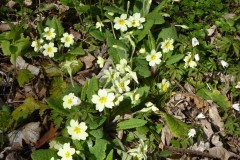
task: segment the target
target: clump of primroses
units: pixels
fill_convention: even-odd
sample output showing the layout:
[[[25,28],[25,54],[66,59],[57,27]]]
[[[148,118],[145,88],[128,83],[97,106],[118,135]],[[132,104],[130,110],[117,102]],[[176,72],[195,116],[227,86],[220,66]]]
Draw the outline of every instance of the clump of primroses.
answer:
[[[46,27],[44,30],[43,34],[41,36],[42,38],[34,40],[31,45],[34,49],[35,52],[40,52],[45,56],[49,56],[47,57],[53,58],[55,55],[59,50],[56,46],[57,46],[55,41],[57,40],[56,37],[55,29],[50,27]],[[73,46],[74,41],[74,37],[73,35],[68,33],[64,33],[60,39],[61,42],[64,47],[69,48],[72,44]]]

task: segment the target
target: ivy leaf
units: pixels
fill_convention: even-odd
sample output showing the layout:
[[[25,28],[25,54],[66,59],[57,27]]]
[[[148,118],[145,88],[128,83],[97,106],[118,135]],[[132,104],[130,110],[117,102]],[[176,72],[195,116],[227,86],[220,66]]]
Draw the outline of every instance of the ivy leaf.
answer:
[[[29,82],[34,76],[30,71],[26,69],[23,69],[19,71],[18,74],[17,80],[20,87],[22,87],[24,84],[29,83]]]
[[[17,122],[21,121],[25,119],[31,114],[35,111],[38,110],[39,110],[40,117],[41,116],[42,116],[45,110],[50,108],[47,105],[43,104],[40,102],[31,97],[27,97],[29,98],[25,99],[24,103],[18,107],[12,112],[12,116],[11,123]]]
[[[32,160],[50,160],[53,156],[55,160],[56,159],[58,158],[56,151],[55,151],[48,149],[38,149],[40,150],[36,150],[32,152],[31,156]]]
[[[116,129],[121,130],[135,128],[143,126],[148,122],[146,120],[133,118],[132,119],[126,120],[119,123],[118,124],[117,126],[119,127]]]
[[[93,147],[89,149],[91,153],[95,155],[96,160],[104,160],[106,156],[106,152],[105,154],[107,146],[107,145],[109,142],[103,139],[96,139],[95,145]]]
[[[165,120],[167,125],[174,137],[181,138],[186,137],[188,134],[188,132],[191,127],[186,124],[180,120],[166,113],[162,112],[160,113]]]

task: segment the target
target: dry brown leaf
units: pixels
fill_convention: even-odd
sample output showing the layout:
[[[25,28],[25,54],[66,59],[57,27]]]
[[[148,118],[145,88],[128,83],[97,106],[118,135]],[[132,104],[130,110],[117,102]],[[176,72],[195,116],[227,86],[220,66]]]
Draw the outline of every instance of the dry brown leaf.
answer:
[[[38,140],[40,136],[41,129],[42,129],[40,125],[40,122],[31,122],[29,123],[23,127],[24,128],[20,131],[22,132],[22,136],[26,143],[32,145],[32,146],[35,145]]]
[[[211,103],[211,105],[209,107],[209,116],[212,120],[214,122],[212,123],[219,127],[220,133],[222,136],[225,136],[226,134],[224,130],[224,124],[222,120],[222,119],[219,114],[215,103]]]
[[[80,60],[85,64],[86,69],[91,68],[93,66],[93,62],[95,59],[95,57],[88,53],[87,56],[81,57],[80,56]]]
[[[226,19],[226,20],[234,18],[235,14],[233,13],[228,13],[222,16]]]
[[[18,150],[22,148],[22,144],[23,136],[21,131],[17,130],[14,130],[7,135],[8,137],[9,142],[11,146],[14,150]]]
[[[2,31],[2,32],[10,30],[10,28],[9,24],[3,23],[4,24],[0,24],[0,31]]]
[[[11,0],[6,4],[7,7],[12,8],[15,6],[16,2]]]
[[[223,145],[224,144],[220,141],[219,140],[220,136],[218,135],[213,135],[213,136],[211,140],[212,144],[213,144],[218,147],[222,147]]]
[[[189,93],[194,94],[195,92],[195,88],[187,82],[184,84],[184,87]]]
[[[18,56],[16,60],[16,67],[17,67],[21,69],[25,69],[29,70],[32,74],[37,75],[39,74],[40,70],[41,69],[37,67],[25,62],[25,60],[20,56]]]
[[[70,29],[70,33],[74,36],[74,41],[78,41],[81,37],[81,34],[78,32],[72,29]]]
[[[24,4],[27,6],[33,5],[32,4],[32,0],[24,0]]]
[[[233,154],[226,150],[225,148],[221,147],[214,147],[207,150],[208,151],[210,155],[220,158],[222,160],[228,160]]]
[[[171,132],[167,126],[167,125],[162,129],[161,136],[161,140],[163,144],[163,145],[168,146],[169,146],[170,142],[173,137],[172,133]]]
[[[195,103],[197,108],[199,109],[203,108],[208,107],[208,103],[201,98],[193,94],[188,93],[184,93],[181,95],[188,97],[189,97],[194,100],[194,104]]]
[[[18,156],[16,152],[12,152],[10,153],[6,156],[5,160],[18,160],[19,157]]]
[[[195,143],[192,147],[191,145],[190,149],[203,152],[204,150],[209,149],[209,145],[210,146],[209,142],[204,143],[206,142],[203,141],[199,141],[201,142]]]
[[[217,28],[216,25],[211,26],[208,30],[207,28],[208,36],[212,36],[216,29]]]
[[[214,133],[212,129],[211,125],[206,119],[202,119],[201,122],[204,132],[208,138],[209,140],[211,138]]]
[[[47,143],[53,139],[58,133],[56,128],[54,126],[52,122],[49,129],[42,137],[41,137],[35,146],[35,148],[39,148],[43,145]]]

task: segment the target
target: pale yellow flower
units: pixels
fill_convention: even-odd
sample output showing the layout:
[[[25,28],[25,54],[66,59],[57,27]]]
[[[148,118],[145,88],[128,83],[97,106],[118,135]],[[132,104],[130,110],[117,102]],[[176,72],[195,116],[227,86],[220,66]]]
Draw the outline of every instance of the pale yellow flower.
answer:
[[[62,160],[73,160],[72,157],[73,154],[75,154],[75,149],[70,147],[70,143],[65,143],[62,148],[61,147],[57,153],[59,157],[60,155],[61,159]]]
[[[55,38],[56,36],[55,29],[53,28],[46,27],[44,30],[43,37],[47,38],[45,39],[47,40],[51,40]]]
[[[85,122],[83,122],[79,123],[79,122],[72,119],[70,122],[70,126],[67,127],[68,134],[71,135],[73,140],[86,140],[86,137],[88,137],[88,133],[86,133],[87,127]]]
[[[64,43],[65,48],[66,47],[70,47],[70,44],[71,46],[74,42],[74,36],[72,34],[64,33],[62,39],[61,37],[61,42]]]
[[[170,38],[167,39],[163,42],[161,42],[161,46],[163,53],[165,53],[173,50],[174,49],[173,42],[174,44],[174,40],[172,39],[168,39]]]
[[[153,67],[160,64],[161,63],[161,59],[160,59],[162,56],[161,52],[157,52],[154,50],[152,50],[150,54],[146,56],[146,60],[149,62],[149,66]]]
[[[58,52],[57,51],[57,49],[58,48],[54,47],[54,43],[50,42],[49,44],[44,44],[43,47],[44,51],[43,52],[44,56],[49,56],[50,58],[54,57],[54,53]]]
[[[114,23],[114,28],[118,30],[121,30],[122,32],[127,31],[128,26],[131,26],[131,22],[130,24],[129,20],[127,20],[127,14],[123,14],[119,17],[115,17],[114,21],[115,25]]]

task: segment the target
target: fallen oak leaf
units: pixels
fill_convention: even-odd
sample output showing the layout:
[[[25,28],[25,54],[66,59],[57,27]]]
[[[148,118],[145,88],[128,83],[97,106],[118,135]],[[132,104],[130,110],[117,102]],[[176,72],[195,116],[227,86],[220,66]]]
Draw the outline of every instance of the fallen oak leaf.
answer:
[[[210,106],[208,104],[208,103],[201,98],[193,94],[188,93],[184,93],[181,95],[188,97],[189,97],[194,100],[194,104],[195,103],[197,108],[199,109]]]
[[[42,137],[41,137],[37,143],[36,142],[35,148],[39,148],[50,141],[58,134],[57,130],[54,126],[52,122],[49,129]]]
[[[91,68],[93,66],[93,62],[95,59],[95,57],[88,53],[86,56],[82,57],[80,57],[80,59],[85,65],[86,69]]]

